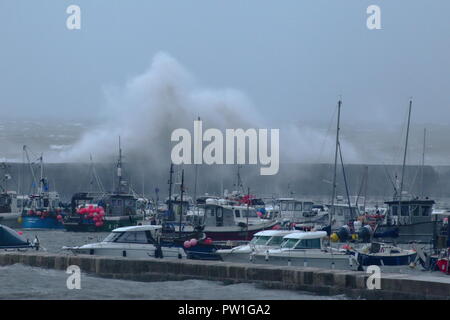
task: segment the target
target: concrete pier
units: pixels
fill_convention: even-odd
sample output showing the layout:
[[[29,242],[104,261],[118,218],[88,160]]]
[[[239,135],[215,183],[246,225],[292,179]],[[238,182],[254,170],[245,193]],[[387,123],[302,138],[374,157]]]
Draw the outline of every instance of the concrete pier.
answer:
[[[319,269],[315,268],[284,267],[211,261],[154,259],[136,259],[83,255],[54,254],[38,252],[1,252],[0,257],[0,266],[22,264],[35,267],[65,270],[71,265],[78,265],[82,272],[103,277],[142,281],[154,281],[196,279],[222,281],[230,283],[247,282],[257,283],[270,288],[308,291],[324,295],[333,295],[344,294],[352,298],[381,299],[450,299],[450,278],[432,276],[428,274],[424,275],[402,274],[381,274],[381,289],[367,289],[367,280],[370,275],[364,272]]]

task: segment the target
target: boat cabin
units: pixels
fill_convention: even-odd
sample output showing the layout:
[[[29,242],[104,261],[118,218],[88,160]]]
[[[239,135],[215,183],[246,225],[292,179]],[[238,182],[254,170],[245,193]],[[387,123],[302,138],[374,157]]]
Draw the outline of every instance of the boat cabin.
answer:
[[[357,218],[356,217],[360,216],[360,211],[358,206],[354,205],[349,206],[349,203],[336,203],[332,205],[328,205],[328,211],[331,216],[333,221],[332,225],[332,229],[336,229],[348,224],[350,222]]]
[[[137,198],[130,194],[111,194],[102,198],[98,203],[98,205],[104,208],[107,216],[123,216],[127,215],[128,216],[137,214]]]
[[[400,224],[413,224],[425,222],[430,222],[432,218],[432,209],[435,203],[435,200],[425,199],[415,199],[413,200],[404,200],[400,201],[396,200],[390,201],[385,202],[389,207],[387,212],[386,219],[389,219],[391,223],[395,225]]]
[[[159,240],[160,232],[163,226],[151,225],[143,225],[141,226],[134,226],[118,228],[113,230],[102,242],[117,243],[122,243],[145,244],[156,244]]]
[[[323,231],[316,231],[312,232],[298,232],[285,235],[281,244],[281,249],[297,250],[298,249],[322,249],[322,239],[327,236],[327,232]]]
[[[251,224],[257,220],[259,221],[260,219],[257,214],[256,210],[252,207],[242,206],[237,205],[235,206],[222,203],[222,200],[208,199],[204,207],[204,226],[214,226],[218,227],[227,226],[233,226],[241,224]],[[225,199],[223,203],[227,203]]]
[[[288,220],[295,223],[301,222],[305,222],[308,218],[312,218],[316,216],[319,212],[313,210],[314,203],[310,201],[303,201],[297,200],[293,198],[278,198],[277,201],[279,208],[280,214],[280,218]]]

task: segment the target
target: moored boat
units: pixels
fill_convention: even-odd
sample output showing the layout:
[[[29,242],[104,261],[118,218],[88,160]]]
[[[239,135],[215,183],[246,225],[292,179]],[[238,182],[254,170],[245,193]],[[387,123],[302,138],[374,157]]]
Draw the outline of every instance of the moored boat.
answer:
[[[357,263],[353,257],[345,252],[324,245],[324,240],[327,236],[327,232],[323,231],[312,231],[310,232],[304,232],[292,233],[285,236],[282,243],[278,249],[271,249],[263,250],[254,254],[252,261],[261,264],[266,264],[290,266],[317,267],[318,268],[348,270],[357,267]]]
[[[187,256],[182,248],[173,246],[172,247],[164,246],[159,242],[162,227],[155,225],[142,225],[140,226],[131,226],[114,229],[104,240],[98,243],[88,244],[82,246],[70,247],[63,247],[64,250],[69,250],[76,254],[82,254],[108,256],[136,258],[140,259],[145,258],[164,258],[185,259]]]
[[[301,231],[285,230],[264,230],[256,233],[250,243],[229,249],[221,249],[216,252],[221,258],[221,260],[225,261],[236,262],[247,262],[251,260],[253,256],[256,252],[270,249],[274,249],[279,248],[283,240],[284,236],[295,232],[299,232]]]
[[[18,233],[14,230],[6,226],[2,225],[0,225],[0,249],[3,250],[29,249],[33,248],[33,246],[30,242],[25,239]]]

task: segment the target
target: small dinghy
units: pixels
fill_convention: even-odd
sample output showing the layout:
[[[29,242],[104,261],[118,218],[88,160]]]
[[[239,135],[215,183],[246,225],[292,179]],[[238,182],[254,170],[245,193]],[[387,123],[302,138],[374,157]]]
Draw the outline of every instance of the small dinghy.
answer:
[[[374,242],[370,244],[363,247],[362,249],[354,251],[355,257],[360,265],[365,266],[373,265],[384,266],[395,266],[408,265],[413,262],[414,262],[417,254],[417,252],[413,250],[407,250],[390,244]]]
[[[26,249],[34,247],[26,240],[14,230],[6,226],[2,225],[0,225],[0,249],[2,250],[17,249]]]

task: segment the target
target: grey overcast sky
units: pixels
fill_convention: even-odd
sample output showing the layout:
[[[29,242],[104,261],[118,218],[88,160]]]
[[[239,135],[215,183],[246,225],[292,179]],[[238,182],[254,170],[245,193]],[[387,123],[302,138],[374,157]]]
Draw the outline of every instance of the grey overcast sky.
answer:
[[[102,103],[104,85],[121,85],[134,76],[145,72],[157,51],[167,52],[189,71],[202,86],[213,88],[235,88],[246,94],[264,117],[275,121],[328,122],[339,95],[343,95],[345,110],[343,120],[347,122],[365,122],[378,125],[402,125],[409,97],[414,96],[414,122],[447,125],[450,118],[450,1],[446,0],[281,0],[94,0],[28,0],[0,0],[0,105],[3,113],[10,117],[80,117],[94,115]],[[366,8],[372,4],[381,6],[382,30],[368,30],[366,26]],[[81,6],[81,30],[71,31],[66,28],[66,8],[72,4]]]

